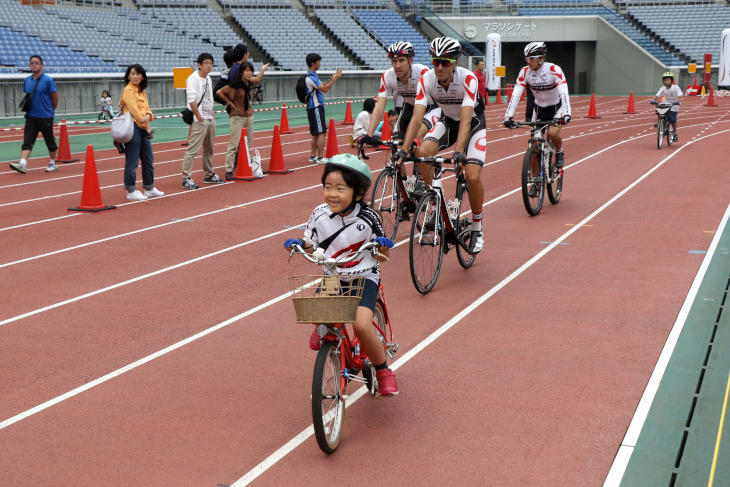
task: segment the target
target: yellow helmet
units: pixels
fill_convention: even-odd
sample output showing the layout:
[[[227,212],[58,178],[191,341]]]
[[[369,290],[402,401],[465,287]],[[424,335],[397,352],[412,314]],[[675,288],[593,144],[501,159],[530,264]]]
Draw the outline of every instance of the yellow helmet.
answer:
[[[663,79],[668,77],[674,79],[674,77],[673,73],[668,71],[663,73],[662,78]]]

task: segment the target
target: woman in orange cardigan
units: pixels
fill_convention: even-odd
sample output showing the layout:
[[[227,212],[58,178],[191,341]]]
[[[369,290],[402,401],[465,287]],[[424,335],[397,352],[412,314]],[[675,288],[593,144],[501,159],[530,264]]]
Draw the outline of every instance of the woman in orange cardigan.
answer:
[[[154,187],[154,161],[151,143],[153,132],[150,123],[154,118],[148,102],[145,90],[147,86],[147,74],[143,67],[137,63],[127,68],[124,78],[126,85],[122,93],[119,106],[122,113],[130,112],[135,122],[133,138],[125,145],[124,150],[126,155],[124,177],[124,184],[127,191],[127,199],[133,201],[145,200],[151,197],[163,196],[165,194]],[[144,194],[136,189],[136,171],[141,159],[142,163],[142,171]]]

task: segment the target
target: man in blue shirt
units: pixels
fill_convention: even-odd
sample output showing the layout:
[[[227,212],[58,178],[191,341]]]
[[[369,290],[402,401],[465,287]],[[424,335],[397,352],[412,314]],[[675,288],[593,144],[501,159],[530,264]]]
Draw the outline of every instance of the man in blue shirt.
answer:
[[[308,68],[306,81],[307,89],[307,111],[310,127],[310,133],[312,137],[309,163],[326,164],[327,160],[325,156],[325,135],[327,130],[324,109],[324,98],[322,93],[329,91],[336,80],[340,78],[343,69],[338,68],[336,72],[328,82],[324,83],[320,81],[316,72],[321,66],[321,56],[315,53],[311,53],[306,56],[306,61]]]
[[[23,93],[33,93],[31,109],[25,115],[24,139],[21,149],[21,160],[17,163],[10,163],[10,168],[23,174],[27,172],[27,161],[30,155],[39,132],[42,134],[49,152],[50,160],[45,172],[53,172],[57,170],[56,161],[56,156],[58,148],[54,137],[53,130],[54,111],[58,104],[59,99],[56,84],[50,76],[43,74],[43,61],[40,55],[31,55],[30,60],[30,70],[32,75],[24,79]]]

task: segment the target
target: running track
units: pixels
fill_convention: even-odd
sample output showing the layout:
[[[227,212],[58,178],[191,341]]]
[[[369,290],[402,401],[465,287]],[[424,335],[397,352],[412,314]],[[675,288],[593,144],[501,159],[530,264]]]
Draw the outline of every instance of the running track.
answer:
[[[730,129],[727,107],[706,107],[702,98],[683,100],[679,144],[657,151],[652,108],[637,98],[638,115],[624,115],[626,98],[598,98],[598,119],[587,119],[588,98],[575,98],[573,122],[564,128],[567,166],[563,200],[532,219],[524,211],[518,186],[527,133],[500,128],[504,105],[488,107],[488,163],[481,174],[485,185],[485,248],[471,269],[463,271],[452,254],[446,255],[439,282],[429,296],[418,295],[410,281],[405,234],[382,271],[399,351],[394,363],[402,393],[393,399],[351,395],[341,448],[329,458],[319,450],[311,434],[310,391],[314,353],[307,348],[310,326],[296,324],[287,294],[287,276],[314,273],[310,265],[288,258],[280,246],[285,238],[298,236],[313,207],[321,201],[320,167],[307,164],[309,142],[306,128],[282,137],[286,166],[295,172],[252,183],[229,183],[190,192],[180,189],[181,143],[154,144],[156,184],[167,196],[145,202],[127,203],[122,187],[123,158],[111,150],[94,153],[104,202],[119,209],[92,216],[65,212],[79,202],[84,164],[62,165],[57,173],[44,173],[45,158],[33,159],[26,177],[0,167],[0,452],[3,486],[48,485],[180,486],[317,485],[343,477],[378,485],[443,485],[568,486],[603,484],[669,332],[703,259],[695,251],[707,250],[728,204],[725,162]],[[221,176],[227,137],[219,131],[214,165]],[[267,167],[271,130],[254,135]],[[345,152],[348,128],[338,124],[340,147]],[[369,159],[374,171],[382,165],[381,154]],[[202,182],[200,158],[196,158],[195,181]]]

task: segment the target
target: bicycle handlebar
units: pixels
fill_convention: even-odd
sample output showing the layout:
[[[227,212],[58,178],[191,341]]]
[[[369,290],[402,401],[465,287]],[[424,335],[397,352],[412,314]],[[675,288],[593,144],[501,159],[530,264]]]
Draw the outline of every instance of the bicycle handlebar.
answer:
[[[543,127],[547,125],[552,126],[559,126],[561,122],[557,119],[552,119],[548,121],[521,122],[517,121],[513,122],[514,127]]]
[[[661,102],[657,103],[656,101],[650,99],[649,103],[657,106],[663,108],[669,107],[675,105],[680,105],[681,103],[677,101],[669,103],[665,102]]]
[[[324,252],[317,252],[322,249],[317,249],[311,254],[307,252],[297,243],[291,245],[290,259],[295,254],[301,254],[307,260],[318,265],[323,265],[329,267],[332,271],[339,265],[351,262],[358,258],[362,253],[370,252],[373,256],[385,258],[388,261],[388,257],[378,251],[379,244],[375,242],[366,242],[357,250],[350,254],[343,257],[332,259],[324,259]]]

